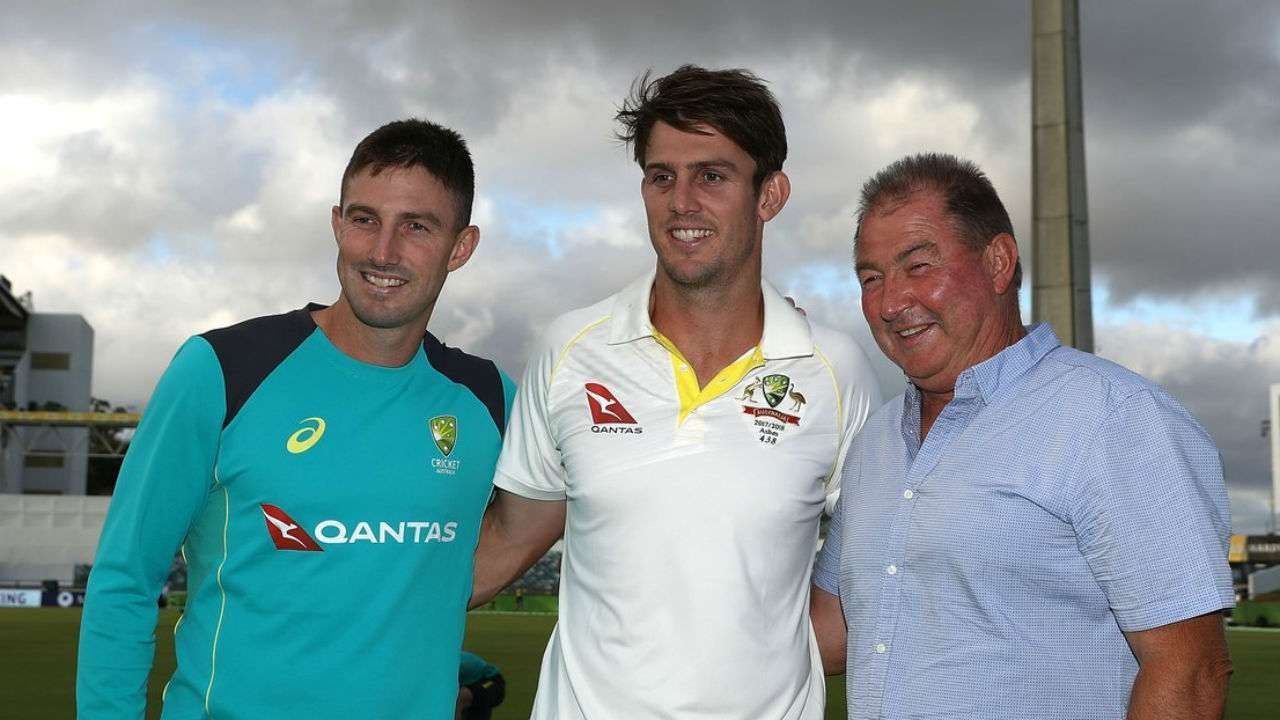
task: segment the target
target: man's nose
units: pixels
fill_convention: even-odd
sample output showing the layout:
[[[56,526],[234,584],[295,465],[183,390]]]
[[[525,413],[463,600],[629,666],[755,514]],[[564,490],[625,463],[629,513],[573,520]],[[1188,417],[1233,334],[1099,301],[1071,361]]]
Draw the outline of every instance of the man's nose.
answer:
[[[391,224],[384,224],[379,230],[374,245],[370,248],[369,261],[375,265],[380,266],[394,265],[398,263],[400,245],[399,228]]]
[[[881,319],[887,321],[895,320],[899,315],[913,304],[914,300],[908,283],[887,275],[881,280],[879,311]]]
[[[677,178],[672,188],[669,206],[670,210],[677,214],[687,214],[694,213],[701,209],[696,194],[696,190],[691,179],[687,178]]]

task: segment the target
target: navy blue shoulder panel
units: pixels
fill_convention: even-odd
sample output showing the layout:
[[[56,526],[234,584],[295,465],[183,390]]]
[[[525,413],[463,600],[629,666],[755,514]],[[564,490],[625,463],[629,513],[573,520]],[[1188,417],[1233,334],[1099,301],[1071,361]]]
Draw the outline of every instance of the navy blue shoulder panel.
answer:
[[[278,315],[255,318],[224,328],[209,331],[200,335],[212,346],[222,368],[226,397],[226,412],[223,423],[223,429],[231,422],[248,399],[270,373],[284,361],[317,328],[309,312],[320,307],[310,305],[305,308]]]
[[[433,368],[454,382],[465,386],[488,410],[501,437],[505,435],[506,407],[504,385],[498,369],[492,361],[468,354],[458,349],[445,346],[429,331],[424,338],[424,348],[428,361]]]

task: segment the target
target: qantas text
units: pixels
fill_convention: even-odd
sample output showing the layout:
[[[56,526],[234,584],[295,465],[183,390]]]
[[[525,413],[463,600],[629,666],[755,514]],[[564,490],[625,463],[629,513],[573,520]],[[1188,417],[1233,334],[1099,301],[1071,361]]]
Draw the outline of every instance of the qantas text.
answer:
[[[358,522],[349,529],[347,525],[337,520],[323,520],[314,527],[314,536],[320,543],[331,544],[371,543],[424,544],[433,542],[448,543],[454,541],[458,523],[453,521],[442,523],[426,521],[411,521],[394,523],[378,522],[376,530],[372,523],[364,521]]]

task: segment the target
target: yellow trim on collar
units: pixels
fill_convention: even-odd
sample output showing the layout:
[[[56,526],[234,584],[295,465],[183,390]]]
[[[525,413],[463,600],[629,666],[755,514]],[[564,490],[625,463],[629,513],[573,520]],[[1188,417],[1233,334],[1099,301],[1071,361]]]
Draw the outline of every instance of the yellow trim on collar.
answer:
[[[737,385],[753,370],[766,364],[759,344],[724,368],[704,387],[699,386],[697,375],[691,365],[676,346],[654,327],[652,332],[653,338],[670,353],[675,381],[680,403],[680,410],[677,424],[681,424],[692,411],[718,397]]]

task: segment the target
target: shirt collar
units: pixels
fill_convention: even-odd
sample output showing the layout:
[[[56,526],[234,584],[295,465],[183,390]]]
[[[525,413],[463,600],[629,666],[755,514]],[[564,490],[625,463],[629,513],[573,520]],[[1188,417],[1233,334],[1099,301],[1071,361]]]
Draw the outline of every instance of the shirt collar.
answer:
[[[768,281],[762,280],[761,286],[764,308],[764,330],[759,344],[764,359],[771,360],[809,356],[813,355],[813,341],[807,318],[791,306],[788,302]],[[614,296],[609,344],[620,344],[653,336],[654,330],[649,313],[650,298],[657,269],[634,281]]]
[[[1038,323],[1027,327],[1027,335],[990,358],[965,370],[956,379],[955,398],[978,397],[986,404],[1002,389],[1012,385],[1050,352],[1061,344],[1049,323]],[[916,439],[920,425],[921,401],[920,389],[908,380],[903,400],[902,431],[904,438]]]
[[[1045,356],[1061,344],[1049,323],[1038,323],[1027,328],[1027,334],[1021,339],[990,358],[964,371],[956,378],[956,397],[979,397],[987,404],[1001,390],[1015,383]]]

